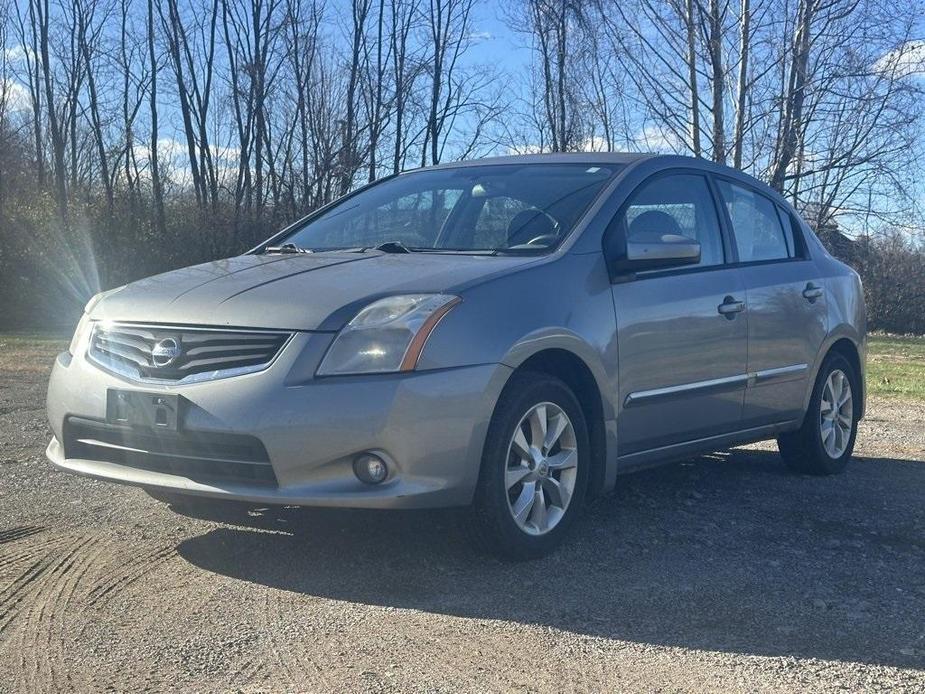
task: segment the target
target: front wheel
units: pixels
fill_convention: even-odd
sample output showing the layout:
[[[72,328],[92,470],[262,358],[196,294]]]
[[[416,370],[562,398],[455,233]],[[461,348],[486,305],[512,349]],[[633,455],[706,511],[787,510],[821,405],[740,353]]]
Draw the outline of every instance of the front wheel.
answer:
[[[590,455],[587,424],[577,399],[569,387],[559,379],[541,373],[526,372],[514,375],[507,385],[495,409],[486,439],[476,497],[467,521],[469,531],[479,548],[504,558],[524,559],[542,556],[559,544],[582,506],[588,479]]]
[[[829,475],[843,471],[852,455],[857,432],[859,405],[856,399],[860,393],[859,376],[849,361],[842,355],[834,353],[827,356],[819,372],[806,416],[800,430],[782,435],[778,438],[778,447],[783,458],[789,467],[799,472],[818,475]]]

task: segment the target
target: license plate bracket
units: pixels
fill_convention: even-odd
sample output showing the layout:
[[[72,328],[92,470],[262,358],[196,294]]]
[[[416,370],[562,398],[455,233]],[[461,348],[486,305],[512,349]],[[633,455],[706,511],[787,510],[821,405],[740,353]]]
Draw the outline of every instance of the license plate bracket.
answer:
[[[158,430],[179,431],[181,399],[178,395],[114,389],[108,389],[107,394],[107,422],[113,425],[148,428]]]

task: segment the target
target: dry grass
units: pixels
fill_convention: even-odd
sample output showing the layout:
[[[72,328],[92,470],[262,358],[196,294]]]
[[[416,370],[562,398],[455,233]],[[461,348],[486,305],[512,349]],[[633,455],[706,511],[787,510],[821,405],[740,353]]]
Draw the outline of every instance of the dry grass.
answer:
[[[55,336],[25,333],[0,333],[0,370],[24,373],[39,373],[48,371],[57,354],[67,348],[69,338],[59,335]]]

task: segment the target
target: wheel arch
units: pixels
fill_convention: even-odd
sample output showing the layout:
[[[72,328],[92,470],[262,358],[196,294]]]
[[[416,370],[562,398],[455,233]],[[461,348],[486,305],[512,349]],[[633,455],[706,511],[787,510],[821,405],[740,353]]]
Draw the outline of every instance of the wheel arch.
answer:
[[[860,351],[855,343],[847,337],[840,337],[829,348],[827,354],[837,353],[845,357],[853,367],[858,378],[858,382],[860,390],[860,410],[858,418],[862,419],[865,413],[866,405],[866,388],[864,367],[862,363]]]
[[[560,379],[571,388],[579,402],[587,423],[591,445],[592,468],[590,472],[588,493],[593,496],[612,488],[615,477],[615,468],[607,462],[615,459],[615,455],[609,455],[610,449],[615,446],[615,426],[608,426],[613,419],[607,417],[609,402],[603,395],[600,378],[585,359],[571,349],[559,345],[545,347],[529,353],[520,353],[509,380],[514,374],[531,371],[547,374]]]
[[[819,372],[826,358],[833,353],[837,353],[846,358],[855,370],[858,377],[860,391],[859,396],[860,409],[859,414],[859,419],[864,417],[866,409],[865,356],[866,352],[864,338],[858,335],[852,330],[844,328],[834,331],[829,335],[822,348],[819,352],[819,357],[814,367],[812,378],[810,382],[804,409],[808,409],[809,403]]]

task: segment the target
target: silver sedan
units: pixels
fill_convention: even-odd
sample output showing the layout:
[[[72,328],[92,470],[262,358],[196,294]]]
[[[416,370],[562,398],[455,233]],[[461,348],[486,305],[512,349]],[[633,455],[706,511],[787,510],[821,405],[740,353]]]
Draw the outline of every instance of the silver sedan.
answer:
[[[367,186],[315,212],[244,255],[169,272],[102,293],[89,302],[68,350],[57,357],[48,392],[49,460],[64,470],[146,488],[154,496],[177,503],[214,498],[273,504],[378,508],[466,507],[465,524],[483,548],[509,557],[536,557],[558,544],[589,496],[611,491],[620,473],[738,444],[776,437],[784,462],[799,472],[830,475],[846,467],[864,409],[865,308],[858,274],[832,257],[782,196],[741,172],[690,158],[616,154],[573,154],[498,158],[411,171]]]

